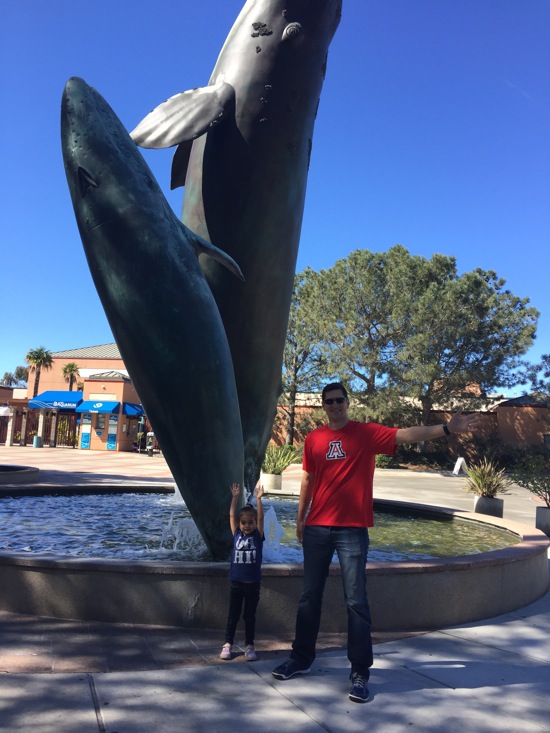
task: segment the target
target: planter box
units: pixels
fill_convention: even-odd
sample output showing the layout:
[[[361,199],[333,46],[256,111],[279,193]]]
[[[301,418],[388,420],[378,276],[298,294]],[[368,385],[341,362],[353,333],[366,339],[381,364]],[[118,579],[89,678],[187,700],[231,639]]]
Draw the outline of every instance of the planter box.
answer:
[[[262,473],[260,477],[260,483],[263,487],[265,492],[268,493],[279,491],[281,491],[282,487],[282,475],[276,474],[264,474]]]
[[[503,517],[503,510],[504,500],[502,499],[483,496],[476,496],[474,500],[474,512],[501,518]]]
[[[550,537],[550,507],[540,506],[536,508],[536,528],[540,530]]]

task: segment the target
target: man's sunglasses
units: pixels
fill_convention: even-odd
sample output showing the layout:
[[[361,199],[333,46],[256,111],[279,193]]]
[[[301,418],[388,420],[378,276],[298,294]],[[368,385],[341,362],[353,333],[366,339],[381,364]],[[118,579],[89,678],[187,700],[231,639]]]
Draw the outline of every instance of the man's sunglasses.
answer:
[[[324,403],[328,405],[332,405],[333,403],[342,404],[346,401],[346,398],[342,397],[337,397],[339,398],[329,398],[324,400]]]

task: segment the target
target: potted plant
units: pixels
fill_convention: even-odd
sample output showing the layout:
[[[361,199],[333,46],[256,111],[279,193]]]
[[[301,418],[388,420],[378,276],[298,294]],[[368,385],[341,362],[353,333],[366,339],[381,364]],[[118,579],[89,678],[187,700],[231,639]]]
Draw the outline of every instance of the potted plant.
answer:
[[[500,469],[497,464],[485,458],[466,467],[466,490],[476,495],[474,501],[474,512],[497,517],[503,517],[503,499],[498,498],[498,494],[508,494],[508,488],[512,482],[505,474],[504,469]]]
[[[266,451],[261,470],[261,475],[260,479],[265,491],[269,493],[271,491],[280,491],[282,487],[282,474],[285,469],[297,460],[297,451],[293,446],[289,445],[278,446],[274,445],[269,445]]]
[[[530,458],[517,469],[513,472],[512,477],[513,481],[520,486],[526,488],[539,499],[544,502],[544,506],[536,506],[536,527],[550,537],[550,458],[546,458],[542,456],[536,456]]]

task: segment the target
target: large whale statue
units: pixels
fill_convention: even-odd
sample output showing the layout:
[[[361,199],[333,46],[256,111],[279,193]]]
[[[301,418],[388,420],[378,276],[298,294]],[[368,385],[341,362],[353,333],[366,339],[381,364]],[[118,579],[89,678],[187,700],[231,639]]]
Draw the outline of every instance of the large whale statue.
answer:
[[[177,145],[172,167],[172,187],[186,185],[181,219],[189,228],[233,256],[241,265],[245,279],[242,283],[211,259],[200,257],[201,264],[219,306],[231,350],[239,400],[245,449],[245,482],[253,487],[271,431],[281,387],[282,361],[302,219],[314,124],[326,67],[327,50],[341,17],[341,0],[247,0],[225,42],[207,86],[175,95],[151,112],[130,134],[137,144],[150,149]]]
[[[219,261],[237,280],[241,270],[232,259],[185,227],[173,212],[134,142],[106,101],[80,78],[69,79],[63,93],[61,126],[64,163],[75,214],[90,270],[119,349],[180,491],[214,560],[227,560],[231,542],[228,518],[231,482],[243,483],[243,444],[238,402],[230,352],[218,309],[198,262],[199,251]]]

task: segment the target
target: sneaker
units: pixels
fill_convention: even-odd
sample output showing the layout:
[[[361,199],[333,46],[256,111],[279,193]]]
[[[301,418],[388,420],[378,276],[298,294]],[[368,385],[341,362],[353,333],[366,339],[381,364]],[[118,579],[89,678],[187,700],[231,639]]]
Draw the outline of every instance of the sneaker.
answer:
[[[310,667],[303,667],[294,658],[289,658],[284,662],[273,670],[272,674],[276,679],[283,680],[287,680],[299,674],[308,674],[310,671]]]
[[[359,673],[351,673],[350,678],[352,685],[349,694],[349,700],[359,703],[363,703],[367,702],[369,695],[369,690],[367,685],[368,679],[363,675]]]
[[[223,645],[222,650],[220,654],[220,659],[229,660],[232,658],[231,649],[231,644],[227,643]]]
[[[246,647],[245,654],[245,659],[248,661],[256,661],[257,657],[254,645],[250,645]]]

